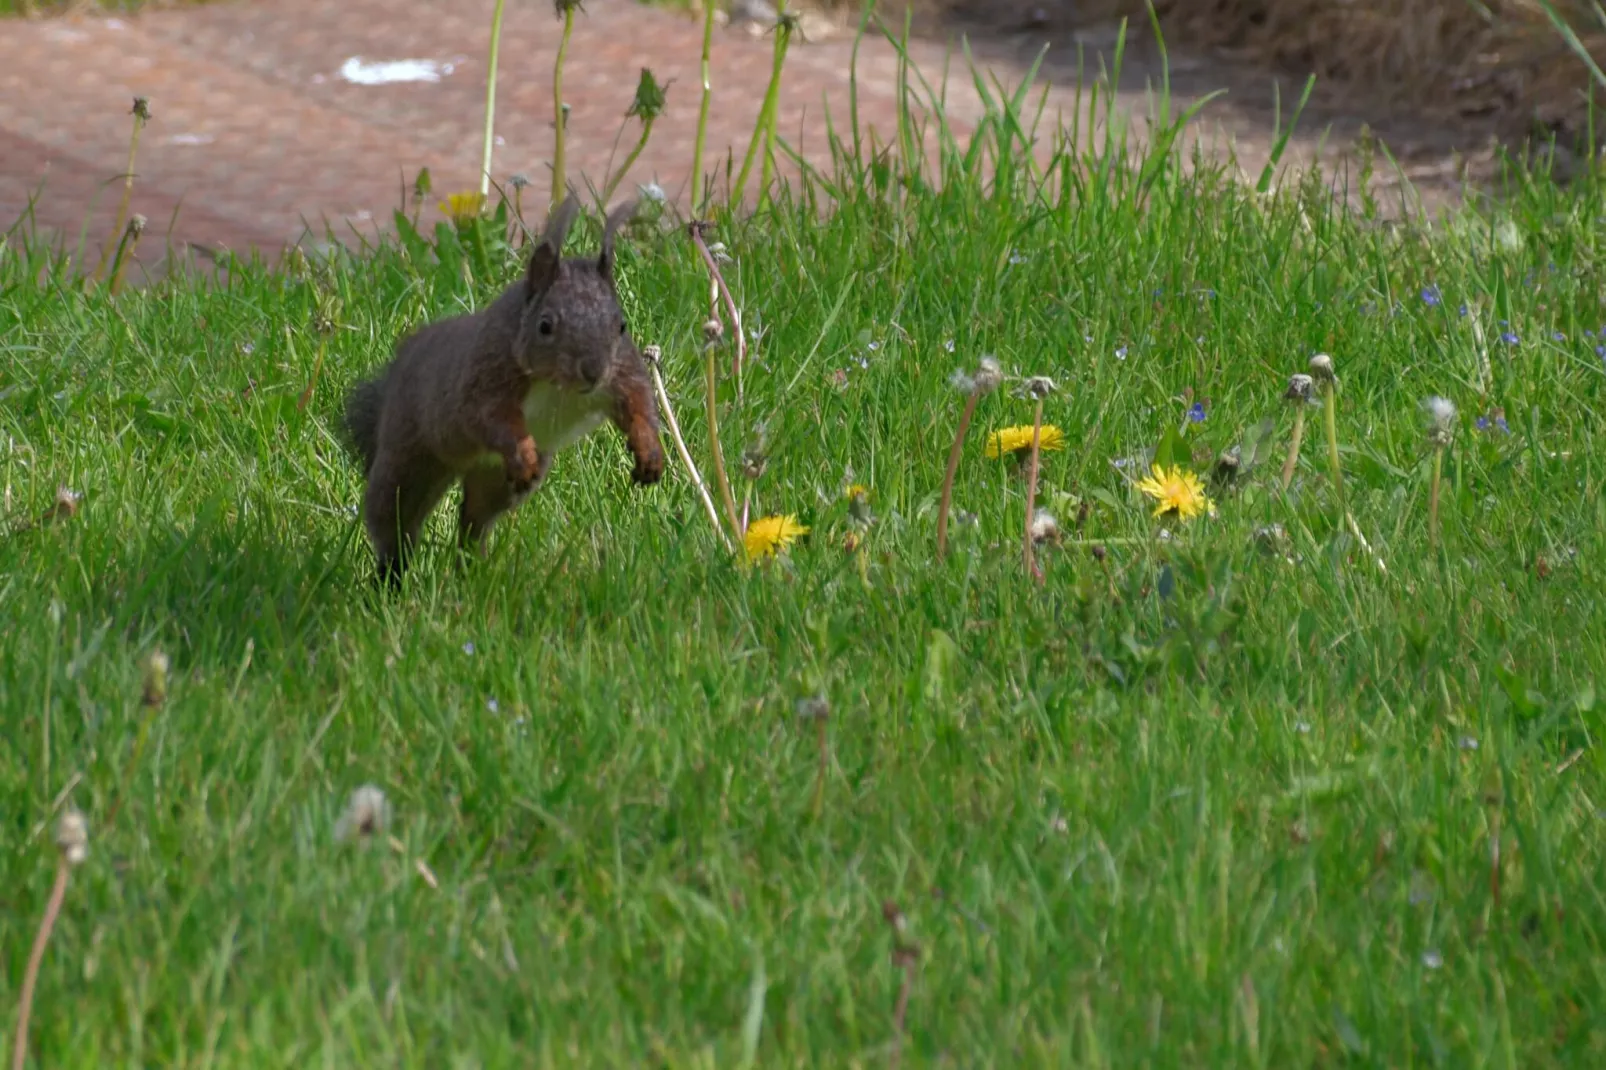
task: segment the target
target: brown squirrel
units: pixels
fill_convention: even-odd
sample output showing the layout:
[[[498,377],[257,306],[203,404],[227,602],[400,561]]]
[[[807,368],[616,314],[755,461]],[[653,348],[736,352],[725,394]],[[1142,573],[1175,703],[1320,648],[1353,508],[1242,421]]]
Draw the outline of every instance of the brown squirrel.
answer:
[[[614,286],[615,237],[636,208],[632,201],[606,216],[598,258],[560,257],[565,237],[579,210],[572,196],[554,210],[522,278],[482,311],[428,324],[399,342],[394,360],[372,379],[360,383],[347,395],[343,425],[368,482],[362,510],[382,582],[398,585],[424,521],[454,480],[462,482],[458,527],[460,547],[483,552],[485,536],[497,518],[523,501],[544,478],[555,454],[610,420],[623,434],[634,459],[633,481],[640,486],[656,483],[664,471],[657,408],[644,360],[629,334]]]

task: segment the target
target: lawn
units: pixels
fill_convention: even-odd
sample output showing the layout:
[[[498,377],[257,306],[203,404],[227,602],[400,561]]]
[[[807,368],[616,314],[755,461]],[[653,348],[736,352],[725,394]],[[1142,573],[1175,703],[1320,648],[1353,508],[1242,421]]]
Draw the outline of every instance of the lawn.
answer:
[[[1338,210],[1318,180],[1262,196],[1156,150],[1130,169],[1111,145],[1031,170],[999,122],[987,143],[996,167],[948,150],[939,176],[853,155],[749,217],[718,217],[751,351],[739,394],[720,345],[719,415],[735,496],[811,529],[776,559],[751,565],[724,548],[676,456],[658,488],[632,489],[623,445],[607,430],[560,457],[546,486],[494,534],[488,560],[456,568],[445,506],[402,593],[378,596],[356,511],[361,481],[335,433],[341,393],[422,321],[482,304],[519,270],[494,221],[447,226],[426,201],[417,238],[274,268],[238,263],[223,282],[176,277],[112,295],[73,276],[19,227],[0,254],[0,618],[1,1004],[9,1054],[17,993],[57,864],[51,829],[69,801],[88,817],[89,844],[44,957],[31,1025],[32,1066],[297,1066],[1596,1066],[1606,1058],[1603,754],[1606,381],[1601,191],[1514,173],[1505,199],[1431,225],[1387,226]],[[711,475],[702,389],[708,277],[683,228],[649,221],[636,229],[619,266],[636,339],[657,345],[691,455]],[[991,432],[1033,422],[1021,377],[1052,377],[1043,412],[1065,446],[1043,454],[1039,503],[1060,530],[1036,548],[1041,584],[1022,565],[1027,481],[1015,462],[986,456]],[[995,354],[1011,380],[979,403],[956,476],[952,546],[935,556],[938,499],[963,400],[949,380]],[[1340,487],[1333,485],[1324,413],[1311,405],[1291,483],[1280,479],[1295,416],[1284,390],[1318,350],[1332,355]],[[1160,518],[1133,485],[1153,452],[1206,478],[1215,515]],[[1436,533],[1429,528],[1428,395],[1453,401]],[[371,783],[389,800],[384,828],[348,843],[335,835],[351,792]],[[170,659],[164,694],[142,699],[154,650]],[[854,520],[848,485],[868,487],[871,521]],[[1218,455],[1237,445],[1237,479],[1215,479]],[[750,444],[765,456],[756,482],[740,472]],[[571,248],[596,248],[591,217]]]

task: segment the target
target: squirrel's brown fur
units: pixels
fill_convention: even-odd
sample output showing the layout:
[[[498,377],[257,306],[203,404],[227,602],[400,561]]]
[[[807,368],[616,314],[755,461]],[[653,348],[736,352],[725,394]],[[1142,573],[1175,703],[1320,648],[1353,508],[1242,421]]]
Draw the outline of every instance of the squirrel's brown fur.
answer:
[[[541,483],[555,453],[609,420],[622,432],[635,461],[633,479],[639,485],[655,484],[664,470],[657,411],[647,368],[625,325],[613,281],[615,236],[635,207],[630,203],[607,216],[598,257],[561,259],[559,250],[579,208],[571,198],[555,210],[522,278],[482,311],[429,324],[400,342],[394,360],[374,378],[358,384],[346,397],[344,428],[368,480],[362,511],[384,581],[399,582],[424,520],[453,482],[462,482],[458,541],[466,548],[480,548],[491,525]]]

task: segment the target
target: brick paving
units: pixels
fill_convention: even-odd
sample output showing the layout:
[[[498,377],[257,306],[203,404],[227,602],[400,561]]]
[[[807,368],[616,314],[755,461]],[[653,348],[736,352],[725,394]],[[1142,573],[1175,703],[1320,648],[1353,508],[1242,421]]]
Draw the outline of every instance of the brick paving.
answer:
[[[260,249],[269,257],[330,223],[338,232],[382,227],[419,168],[430,167],[437,192],[477,187],[484,98],[485,48],[493,0],[238,0],[113,18],[93,15],[0,23],[0,221],[17,219],[36,192],[35,221],[73,244],[88,218],[92,251],[111,225],[126,159],[132,97],[148,96],[154,116],[141,141],[133,208],[151,220],[141,261],[159,260],[165,234],[173,247]],[[689,175],[698,104],[700,24],[692,18],[625,0],[591,0],[577,20],[566,72],[571,180],[601,182],[641,66],[670,82],[667,108],[629,182],[653,181],[683,197]],[[552,136],[552,70],[561,26],[545,1],[507,4],[499,70],[494,178],[526,173],[539,193],[548,187]],[[851,32],[794,46],[786,67],[780,129],[815,164],[826,160],[826,108],[841,130],[847,119]],[[712,59],[713,104],[705,170],[744,150],[770,74],[771,41],[732,28],[717,30]],[[886,42],[867,38],[859,56],[860,121],[884,142],[896,134],[896,54]],[[421,59],[451,66],[438,82],[354,85],[338,73],[353,56],[372,61]],[[964,139],[982,114],[967,72],[955,61],[947,106],[949,124]],[[942,45],[921,41],[912,47],[913,63],[934,82],[946,62]],[[1048,113],[1075,109],[1074,79],[1051,69]],[[1020,57],[995,48],[982,60],[1002,82],[1013,84],[1025,69]],[[1256,130],[1228,117],[1246,172],[1257,168]],[[1140,118],[1145,108],[1140,84],[1117,95],[1118,108]],[[636,131],[633,120],[617,149],[622,157]]]

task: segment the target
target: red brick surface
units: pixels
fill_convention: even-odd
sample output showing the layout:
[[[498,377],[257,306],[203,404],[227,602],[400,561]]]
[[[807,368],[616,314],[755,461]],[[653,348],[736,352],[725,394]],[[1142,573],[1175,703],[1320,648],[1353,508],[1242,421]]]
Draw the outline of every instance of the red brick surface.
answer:
[[[87,218],[94,249],[110,228],[126,163],[132,97],[148,96],[154,116],[139,145],[134,210],[147,216],[158,241],[141,246],[141,261],[159,257],[168,228],[176,246],[261,248],[270,255],[330,223],[338,230],[381,227],[420,167],[430,167],[437,192],[477,188],[484,101],[485,52],[493,0],[227,0],[116,18],[84,15],[35,21],[0,20],[0,227],[19,217],[37,190],[36,221],[75,242]],[[700,24],[693,18],[625,0],[589,0],[577,21],[566,73],[571,181],[601,183],[642,66],[669,82],[668,107],[629,181],[657,180],[672,195],[685,196],[698,109]],[[495,180],[522,171],[534,183],[526,202],[537,214],[548,186],[552,139],[552,71],[561,24],[545,0],[507,4],[499,75]],[[826,159],[826,108],[841,131],[847,124],[851,32],[794,47],[786,65],[780,130],[815,163]],[[744,152],[770,74],[771,40],[734,29],[717,29],[712,61],[713,101],[705,170]],[[896,55],[887,42],[870,36],[861,48],[858,85],[861,123],[885,143],[896,135]],[[353,55],[369,60],[429,59],[454,65],[438,83],[353,86],[338,75]],[[955,56],[946,107],[950,127],[964,140],[982,113],[968,72]],[[1229,120],[1228,130],[1249,173],[1257,172],[1265,132]],[[981,63],[1007,85],[1020,80],[1025,55],[995,49]],[[1048,115],[1075,110],[1074,72],[1060,67],[1047,101]],[[945,66],[944,48],[924,41],[912,46],[913,63],[935,84]],[[1143,134],[1145,105],[1139,71],[1117,101]],[[622,158],[637,130],[632,119],[617,149]]]

